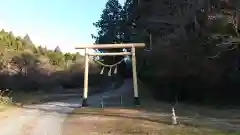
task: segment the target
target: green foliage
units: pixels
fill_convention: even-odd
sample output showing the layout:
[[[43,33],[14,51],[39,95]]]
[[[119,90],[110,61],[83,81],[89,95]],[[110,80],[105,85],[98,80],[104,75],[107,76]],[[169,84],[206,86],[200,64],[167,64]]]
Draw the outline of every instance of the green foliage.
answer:
[[[48,50],[48,49],[41,46],[36,47],[31,40],[30,36],[28,34],[23,37],[24,38],[19,37],[15,37],[13,33],[11,32],[7,32],[2,29],[0,33],[0,53],[2,53],[4,55],[9,55],[10,52],[15,52],[21,54],[25,52],[29,52],[33,54],[32,56],[35,57],[43,57],[47,59],[48,59],[49,63],[50,64],[54,66],[59,66],[60,68],[64,68],[65,62],[68,61],[74,61],[74,57],[77,55],[69,53],[63,54],[60,49],[59,46],[56,47],[54,51]],[[1,60],[1,63],[3,63],[4,60]],[[11,56],[14,57],[14,56],[15,55]]]
[[[131,12],[133,1],[131,0],[127,0],[124,6],[121,6],[121,5],[118,0],[108,0],[103,10],[100,19],[96,22],[92,24],[96,27],[98,31],[97,35],[93,35],[91,36],[95,39],[95,43],[100,44],[113,44],[117,43],[130,42],[130,41],[132,37],[132,29],[133,29],[131,20],[129,19],[131,15],[130,10]],[[104,62],[109,64],[114,63],[119,60],[123,58],[122,56],[108,57],[110,56],[101,58],[105,61]],[[104,51],[113,52],[122,51],[122,47],[121,49],[116,48],[118,49],[108,49],[106,50],[102,49],[99,51]]]
[[[64,58],[62,54],[58,52],[50,51],[49,52],[48,50],[47,55],[50,60],[50,63],[53,65],[60,65],[64,60]]]
[[[132,33],[133,33],[135,28],[133,27],[134,23],[132,22],[134,22],[131,18],[134,6],[134,4],[133,0],[127,0],[123,6],[122,7],[118,1],[119,0],[108,0],[106,4],[105,8],[102,12],[102,14],[99,20],[93,24],[98,30],[98,34],[96,35],[92,35],[92,37],[96,40],[95,42],[99,44],[112,43],[132,42],[135,42],[131,40],[133,35]]]
[[[54,50],[54,52],[61,53],[61,50],[59,46],[57,46]]]
[[[122,34],[120,30],[121,16],[122,8],[118,0],[108,0],[108,1],[105,6],[105,8],[102,13],[101,18],[100,20],[93,24],[98,30],[99,28],[98,34],[99,35],[95,36],[96,40],[96,42],[101,44],[108,43],[112,43],[117,42],[117,43],[121,42],[121,38]]]
[[[38,46],[36,50],[37,50],[37,54],[38,53],[41,55],[46,55],[47,51],[47,49],[42,47],[43,46]]]
[[[163,12],[160,7],[165,7],[163,6],[170,1],[164,0],[166,2],[149,1],[148,4],[160,4],[149,9],[149,18],[145,15],[145,11],[143,11],[135,5],[134,0],[126,0],[125,4],[121,7],[116,0],[108,0],[100,18],[94,25],[98,29],[98,34],[92,36],[98,44],[102,44],[138,42],[145,42],[147,46],[150,42],[150,37],[146,31],[150,31],[152,35],[151,41],[153,50],[148,52],[144,51],[137,53],[139,74],[140,78],[150,85],[154,89],[153,94],[158,99],[162,99],[167,98],[175,100],[174,93],[177,93],[180,99],[178,100],[191,100],[199,102],[203,102],[206,98],[215,101],[219,101],[217,97],[223,97],[228,100],[237,99],[239,86],[235,88],[239,74],[234,70],[239,69],[239,33],[239,25],[234,24],[228,16],[220,11],[225,8],[227,3],[218,3],[223,1],[216,0],[212,3],[206,3],[206,7],[201,7],[204,11],[197,8],[192,11],[193,5],[189,10],[187,6],[183,8],[183,18],[182,22],[173,17],[178,11],[174,11],[170,8],[166,6]],[[152,24],[148,22],[143,21],[158,18],[165,19],[164,12],[166,12],[166,20],[170,20],[171,16],[176,19],[176,23],[167,25],[162,23],[157,24],[157,21]],[[114,63],[111,58],[104,58],[105,63]],[[226,44],[222,43],[226,40],[236,40],[234,45],[230,42]],[[221,35],[218,39],[210,38],[217,33]],[[207,18],[210,16],[216,16],[217,20],[211,20]],[[179,26],[182,28],[180,34],[178,34]],[[185,32],[186,38],[180,38]],[[143,2],[141,7],[148,6]],[[179,1],[179,4],[187,4]],[[226,38],[225,35],[233,38]],[[196,17],[196,21],[191,19]],[[195,13],[187,13],[193,11]],[[171,1],[173,3],[178,1]],[[207,9],[211,7],[214,9]],[[238,20],[240,19],[238,15]],[[196,15],[195,10],[197,11]]]
[[[83,58],[85,58],[78,53],[73,54],[71,53],[62,53],[58,45],[54,50],[50,50],[45,47],[39,46],[34,45],[29,35],[23,37],[17,37],[11,32],[6,32],[5,30],[1,30],[0,33],[0,87],[15,90],[13,91],[20,90],[29,91],[40,90],[38,89],[45,90],[54,89],[60,87],[65,87],[64,83],[69,82],[67,87],[82,87],[81,81],[83,80],[83,72],[82,68],[84,67]],[[77,76],[79,80],[73,80]],[[97,72],[98,67],[93,69]],[[4,100],[5,103],[5,99],[0,99],[0,100]],[[60,80],[64,78],[66,80]]]
[[[65,53],[64,56],[64,60],[67,61],[73,61],[74,55],[73,55],[69,53]]]

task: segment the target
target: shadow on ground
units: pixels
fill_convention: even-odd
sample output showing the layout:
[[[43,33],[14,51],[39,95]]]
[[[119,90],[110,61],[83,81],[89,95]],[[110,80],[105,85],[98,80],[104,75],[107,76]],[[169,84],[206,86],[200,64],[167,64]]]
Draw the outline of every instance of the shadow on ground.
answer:
[[[214,135],[221,132],[221,135],[228,135],[228,133],[234,133],[237,131],[225,131],[211,128],[207,126],[201,125],[195,125],[189,122],[184,122],[174,126],[171,121],[171,114],[162,115],[162,117],[159,117],[147,115],[133,107],[131,108],[121,108],[117,107],[101,108],[97,108],[89,107],[87,108],[79,108],[75,109],[72,113],[70,113],[67,119],[64,123],[65,126],[74,130],[78,124],[85,124],[86,128],[92,127],[91,132],[96,129],[100,132],[101,131],[105,130],[104,132],[111,130],[111,134],[115,134],[119,133],[119,130],[124,130],[124,131],[128,130],[128,134],[130,132],[136,134],[142,135],[143,133],[139,131],[134,130],[139,128],[144,130],[144,134],[158,134],[161,132],[153,132],[160,130],[165,130],[161,133],[169,133],[169,135],[182,134],[200,135],[200,131],[202,135],[203,134],[210,135]],[[115,127],[113,126],[115,123],[119,123]],[[146,131],[151,127],[151,131]],[[70,129],[65,128],[65,132]],[[100,125],[102,128],[98,130]],[[122,126],[126,124],[127,126]],[[169,131],[164,131],[167,129]],[[109,125],[109,123],[113,123]],[[79,133],[81,132],[83,131],[79,131]]]

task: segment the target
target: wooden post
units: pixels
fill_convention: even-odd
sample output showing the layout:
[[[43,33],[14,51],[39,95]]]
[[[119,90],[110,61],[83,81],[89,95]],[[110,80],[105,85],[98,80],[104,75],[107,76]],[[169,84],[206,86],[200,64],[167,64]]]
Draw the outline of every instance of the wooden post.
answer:
[[[101,97],[100,100],[101,108],[105,107],[104,106],[103,97]]]
[[[131,50],[132,52],[132,66],[133,78],[133,82],[134,96],[134,104],[136,105],[140,105],[140,102],[138,92],[137,76],[136,65],[136,59],[135,48],[133,45]]]
[[[89,65],[89,61],[88,57],[89,59],[88,48],[85,48],[85,64],[84,79],[84,90],[82,102],[82,107],[84,107],[88,105],[87,103],[88,93],[88,73]]]
[[[177,120],[175,112],[174,106],[172,106],[172,123],[173,125],[177,125]]]
[[[85,49],[85,64],[84,83],[84,90],[82,102],[82,107],[88,106],[87,102],[88,94],[88,78],[89,60],[88,62],[89,56],[119,56],[119,55],[123,56],[127,56],[132,55],[132,61],[133,79],[134,98],[134,104],[136,105],[140,105],[140,102],[138,92],[137,76],[136,65],[136,59],[135,48],[138,47],[145,47],[145,44],[143,43],[130,43],[126,44],[110,44],[92,45],[84,45],[77,47],[74,48],[77,49]],[[130,52],[121,52],[103,53],[90,53],[89,54],[88,49],[100,49],[102,48],[106,49],[121,48],[131,48],[132,51]],[[103,106],[103,98],[101,101]],[[121,102],[122,104],[122,100],[121,98]]]

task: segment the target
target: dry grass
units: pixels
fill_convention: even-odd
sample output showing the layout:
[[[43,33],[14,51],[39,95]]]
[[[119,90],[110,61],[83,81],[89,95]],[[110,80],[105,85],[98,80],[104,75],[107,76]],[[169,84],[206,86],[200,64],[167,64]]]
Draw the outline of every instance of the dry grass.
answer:
[[[0,120],[3,120],[12,116],[16,116],[17,113],[18,115],[20,111],[21,113],[22,109],[21,108],[17,108],[15,104],[12,103],[12,101],[8,96],[10,95],[8,94],[4,96],[2,96],[4,93],[4,91],[1,91],[0,98],[1,98],[0,105]]]
[[[13,109],[15,107],[11,105],[7,105],[1,104],[0,107],[0,113],[4,111]]]
[[[9,105],[0,105],[0,119],[1,121],[5,119],[13,116],[17,116],[22,110],[21,108],[16,108],[15,106]]]
[[[193,105],[178,103],[178,104],[174,106],[176,113],[178,117],[178,121],[185,125],[196,126],[214,128],[220,130],[234,132],[238,132],[240,135],[240,109],[239,107],[231,108],[218,108],[214,106],[194,105]],[[141,107],[137,110],[147,113],[149,113],[155,117],[163,117],[161,116],[156,116],[159,114],[166,114],[171,115],[172,104],[160,102],[154,100],[148,96],[143,96],[145,95],[149,95],[148,91],[151,91],[148,89],[139,81],[140,86],[140,93],[144,98],[144,100],[142,100]]]
[[[34,92],[36,93],[31,92],[27,93],[28,92],[14,92],[9,96],[5,96],[6,98],[10,97],[12,98],[12,102],[4,103],[0,103],[0,109],[4,109],[4,108],[6,109],[11,108],[22,107],[22,105],[27,105],[36,103],[40,103],[45,99],[49,97],[49,95],[45,93],[40,93]]]
[[[13,101],[17,103],[21,103],[26,105],[31,104],[35,104],[50,101],[62,99],[65,99],[63,98],[74,96],[74,94],[80,94],[79,89],[73,90],[68,90],[62,89],[64,90],[59,89],[61,90],[50,92],[45,92],[41,91],[35,92],[16,92],[11,95],[13,99]]]
[[[66,135],[131,135],[135,134],[138,135],[227,135],[227,134],[219,131],[207,128],[198,128],[190,126],[179,125],[177,126],[173,126],[170,124],[166,124],[162,123],[159,119],[152,117],[150,118],[146,117],[142,117],[140,111],[132,109],[114,108],[103,109],[91,108],[87,108],[85,109],[76,109],[73,114],[68,117],[64,124],[63,134]]]
[[[208,107],[200,106],[193,106],[180,104],[175,107],[177,115],[180,116],[177,120],[181,123],[176,126],[171,125],[171,104],[159,102],[152,100],[149,93],[147,93],[147,89],[140,81],[139,85],[141,101],[141,106],[137,107],[110,107],[102,109],[103,108],[81,108],[77,109],[71,114],[69,116],[65,122],[63,131],[65,135],[134,135],[132,134],[140,135],[206,135],[235,135],[240,134],[233,131],[238,127],[231,127],[235,125],[228,125],[230,124],[239,125],[240,121],[239,120],[240,111],[235,109],[231,110],[223,110],[215,109]],[[216,121],[216,119],[222,121],[222,123]],[[107,102],[115,101],[116,99],[109,100],[112,100]],[[131,99],[128,101],[132,101]]]
[[[39,101],[42,97],[42,95],[34,93],[19,92],[15,93],[13,93],[12,98],[13,96],[13,101],[17,103],[29,104]]]

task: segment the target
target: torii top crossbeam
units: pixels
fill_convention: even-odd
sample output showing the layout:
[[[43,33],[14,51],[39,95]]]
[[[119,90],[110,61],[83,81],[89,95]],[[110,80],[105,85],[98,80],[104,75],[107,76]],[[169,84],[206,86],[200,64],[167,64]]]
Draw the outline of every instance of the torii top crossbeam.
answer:
[[[125,44],[99,44],[85,45],[81,45],[75,46],[75,49],[86,49],[84,48],[93,49],[98,49],[103,48],[107,49],[118,48],[125,48],[140,47],[145,47],[145,44],[143,43],[127,43],[129,44],[123,43]]]
[[[100,56],[108,56],[125,55],[132,55],[133,80],[134,98],[134,104],[139,105],[140,105],[140,102],[138,96],[137,76],[136,67],[136,59],[135,48],[140,47],[145,47],[145,44],[143,43],[129,43],[127,44],[98,44],[86,45],[76,46],[75,49],[85,49],[85,58],[84,82],[84,90],[82,102],[82,107],[87,106],[88,88],[88,70],[89,66],[88,63],[88,57],[91,55]],[[88,49],[98,49],[101,48],[109,49],[116,48],[131,48],[131,52],[122,52],[106,53],[108,52],[102,53],[92,53],[88,52]]]

